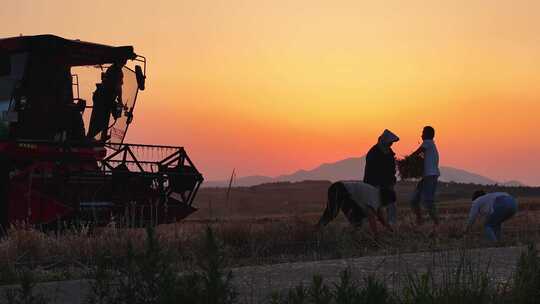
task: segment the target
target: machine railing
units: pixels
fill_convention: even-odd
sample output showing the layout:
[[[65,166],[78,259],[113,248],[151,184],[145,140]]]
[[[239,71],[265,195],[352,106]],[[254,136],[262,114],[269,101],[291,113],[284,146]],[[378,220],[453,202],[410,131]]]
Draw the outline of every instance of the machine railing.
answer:
[[[202,175],[191,160],[183,147],[173,146],[118,143],[112,143],[104,146],[98,143],[82,145],[78,142],[65,142],[22,140],[16,141],[12,152],[13,156],[28,154],[39,156],[35,161],[43,160],[56,163],[63,163],[65,167],[70,168],[70,180],[79,182],[99,182],[99,180],[113,178],[118,175],[144,179],[151,182],[153,189],[169,198],[174,192],[181,202],[191,206],[200,186],[204,179]],[[79,166],[83,164],[94,164],[93,166]]]
[[[100,161],[102,166],[102,170],[107,174],[113,174],[119,170],[127,170],[132,174],[140,175],[159,179],[159,183],[163,183],[165,192],[169,195],[173,192],[177,193],[183,202],[191,206],[200,186],[204,179],[195,166],[187,154],[183,147],[158,145],[132,144],[116,144],[114,143],[106,146],[111,150],[107,157]]]

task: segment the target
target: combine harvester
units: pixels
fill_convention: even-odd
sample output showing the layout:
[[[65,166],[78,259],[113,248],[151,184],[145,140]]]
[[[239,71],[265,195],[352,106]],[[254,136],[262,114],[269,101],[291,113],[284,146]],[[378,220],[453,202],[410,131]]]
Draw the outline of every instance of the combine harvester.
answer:
[[[39,35],[0,39],[0,223],[4,228],[18,221],[33,225],[54,225],[61,221],[83,220],[102,225],[115,221],[128,226],[154,225],[178,221],[197,210],[191,205],[203,178],[182,147],[124,143],[124,138],[133,118],[138,92],[145,89],[146,59],[136,54],[131,46],[115,47],[76,40],[69,40],[51,35]],[[82,72],[94,71],[98,78],[95,88],[86,88],[89,97],[81,99],[78,75],[73,70],[87,67]]]

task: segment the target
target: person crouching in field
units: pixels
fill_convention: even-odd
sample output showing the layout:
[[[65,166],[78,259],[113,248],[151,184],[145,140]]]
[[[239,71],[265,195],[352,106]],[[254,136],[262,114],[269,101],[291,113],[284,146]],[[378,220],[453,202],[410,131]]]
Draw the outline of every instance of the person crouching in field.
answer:
[[[393,225],[396,224],[397,218],[395,185],[396,183],[396,171],[395,154],[391,147],[393,143],[399,141],[399,137],[387,129],[382,134],[378,139],[377,144],[372,147],[367,153],[364,174],[364,182],[378,188],[380,193],[380,198],[383,205],[387,206],[388,223]]]
[[[492,241],[499,241],[501,238],[501,224],[516,214],[517,210],[517,201],[512,196],[507,193],[503,192],[486,193],[481,190],[474,192],[472,199],[473,200],[467,224],[464,230],[463,235],[467,234],[470,230],[475,221],[478,216],[485,216],[485,221],[484,226],[486,238]]]
[[[317,225],[318,228],[325,226],[331,221],[336,218],[341,210],[350,223],[355,227],[360,228],[365,218],[368,219],[370,229],[376,237],[378,233],[377,228],[377,220],[390,231],[393,231],[386,221],[382,213],[380,196],[377,188],[360,181],[339,181],[332,184],[328,190],[328,199],[326,208]]]
[[[417,225],[423,225],[423,220],[420,205],[422,203],[434,223],[433,229],[433,233],[436,232],[439,222],[435,204],[435,197],[438,180],[440,175],[439,164],[439,156],[437,148],[434,141],[435,131],[431,126],[425,126],[422,133],[423,144],[411,155],[423,154],[424,158],[424,163],[423,176],[416,188],[411,202],[411,206],[416,216]]]

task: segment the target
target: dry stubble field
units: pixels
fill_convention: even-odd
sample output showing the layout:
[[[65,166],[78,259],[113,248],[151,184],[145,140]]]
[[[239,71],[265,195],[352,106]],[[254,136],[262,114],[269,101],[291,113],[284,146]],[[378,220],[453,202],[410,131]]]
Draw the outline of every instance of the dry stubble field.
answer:
[[[156,232],[161,248],[174,258],[176,270],[185,271],[193,269],[205,228],[211,226],[219,239],[235,278],[234,282],[245,299],[254,296],[258,298],[272,288],[283,288],[309,280],[313,274],[320,273],[331,279],[336,279],[340,271],[351,267],[359,274],[372,273],[399,274],[404,268],[418,270],[427,269],[438,253],[474,250],[476,256],[487,253],[506,267],[499,269],[503,275],[510,273],[523,245],[540,240],[540,188],[513,188],[485,187],[488,191],[508,191],[519,198],[519,214],[504,225],[505,240],[496,246],[505,248],[482,249],[495,246],[482,239],[481,222],[470,236],[462,239],[459,234],[466,219],[470,203],[469,196],[477,185],[441,184],[439,191],[439,209],[442,219],[441,232],[436,238],[428,237],[427,228],[415,228],[406,201],[414,187],[414,183],[399,183],[398,188],[398,225],[395,233],[383,233],[376,239],[365,228],[353,230],[341,215],[325,229],[317,230],[313,228],[326,203],[326,191],[330,183],[326,181],[308,181],[297,183],[283,183],[227,189],[219,188],[202,188],[196,202],[199,211],[181,223],[158,226]],[[7,285],[14,282],[19,269],[31,269],[39,281],[61,281],[85,278],[104,252],[113,259],[124,260],[130,247],[136,252],[144,252],[145,234],[144,229],[130,229],[107,227],[91,231],[83,226],[76,229],[69,229],[61,234],[49,234],[23,227],[14,227],[8,237],[0,240],[0,282]]]

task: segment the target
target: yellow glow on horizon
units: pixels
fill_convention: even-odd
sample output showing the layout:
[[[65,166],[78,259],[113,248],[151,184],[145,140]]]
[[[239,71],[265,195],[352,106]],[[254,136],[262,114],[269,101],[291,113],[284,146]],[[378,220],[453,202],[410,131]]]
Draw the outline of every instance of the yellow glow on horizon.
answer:
[[[435,125],[443,163],[477,172],[498,179],[519,179],[540,186],[540,145],[537,141],[540,83],[540,2],[529,0],[498,2],[483,0],[434,1],[430,0],[386,1],[261,0],[167,1],[113,1],[21,0],[7,3],[0,14],[4,23],[0,36],[47,33],[114,45],[134,45],[135,50],[148,58],[148,89],[141,93],[128,138],[133,141],[184,145],[209,179],[225,178],[236,167],[242,176],[255,173],[273,175],[365,153],[384,128],[392,129],[403,139],[395,148],[400,155],[410,152],[418,145],[420,129],[426,124]]]

